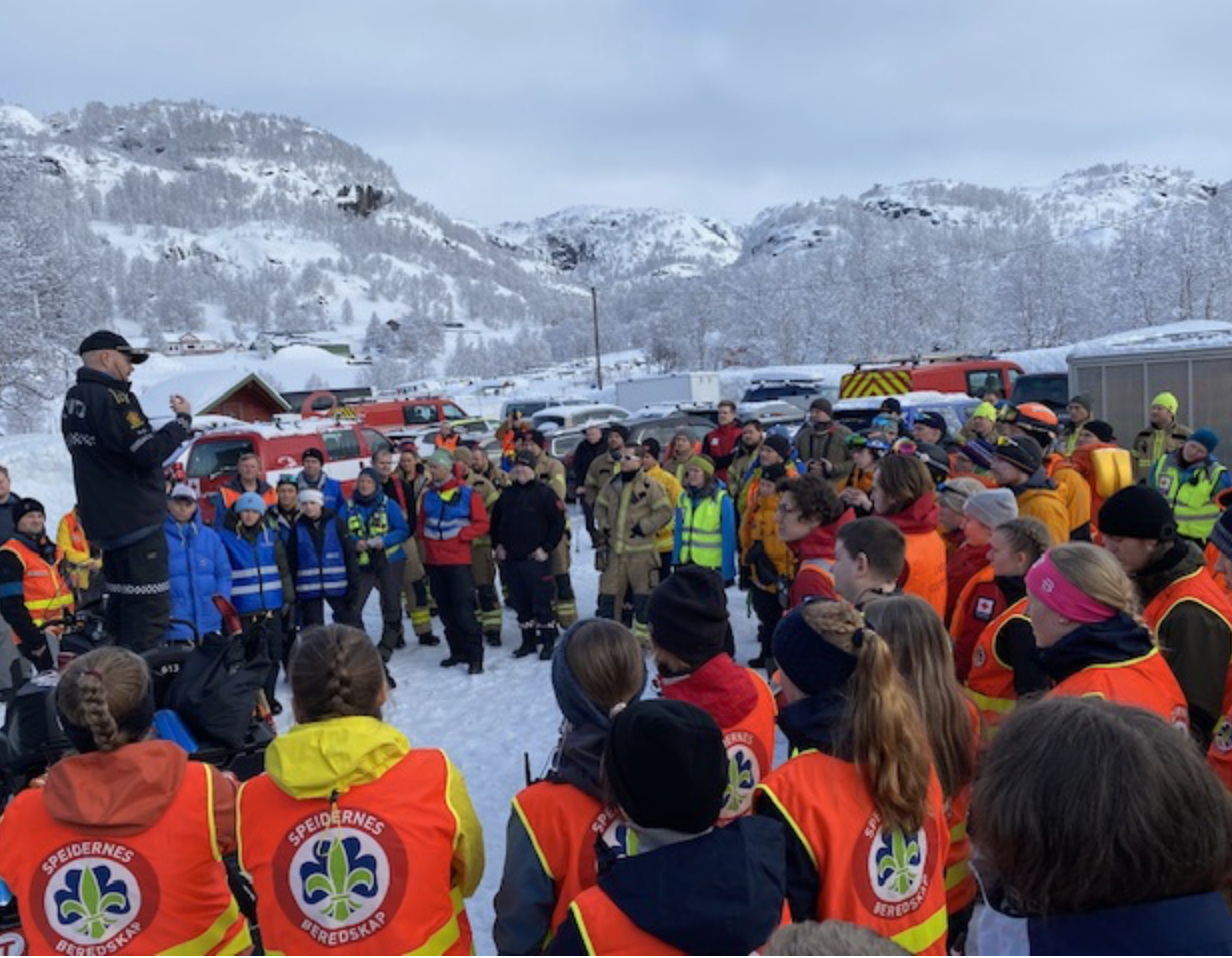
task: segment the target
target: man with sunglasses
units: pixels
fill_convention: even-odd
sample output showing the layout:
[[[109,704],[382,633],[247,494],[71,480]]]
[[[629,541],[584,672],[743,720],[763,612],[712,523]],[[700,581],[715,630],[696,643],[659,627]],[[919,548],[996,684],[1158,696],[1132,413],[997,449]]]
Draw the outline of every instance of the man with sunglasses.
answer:
[[[162,463],[189,438],[191,406],[183,396],[176,394],[169,399],[175,418],[155,432],[128,382],[136,365],[148,359],[148,352],[133,348],[121,335],[104,329],[87,336],[78,349],[83,364],[67,394],[62,413],[62,433],[72,459],[79,514],[88,539],[102,548],[107,597],[106,615],[109,629],[118,643],[139,652],[154,646],[169,627],[171,610],[168,549],[162,526],[166,515],[166,495]]]
[[[1054,545],[1068,542],[1070,538],[1070,516],[1065,504],[1053,481],[1047,477],[1043,467],[1043,452],[1038,442],[1027,435],[1014,436],[999,436],[993,449],[991,470],[999,485],[1012,491],[1017,499],[1019,517],[1034,517],[1044,524]]]
[[[644,644],[649,642],[646,613],[649,597],[658,580],[658,548],[655,535],[673,518],[674,507],[661,483],[646,475],[643,468],[643,447],[636,445],[626,445],[620,451],[619,468],[599,493],[596,501],[595,522],[600,539],[596,549],[596,568],[601,572],[597,616],[614,620],[627,592],[631,597],[634,635]]]

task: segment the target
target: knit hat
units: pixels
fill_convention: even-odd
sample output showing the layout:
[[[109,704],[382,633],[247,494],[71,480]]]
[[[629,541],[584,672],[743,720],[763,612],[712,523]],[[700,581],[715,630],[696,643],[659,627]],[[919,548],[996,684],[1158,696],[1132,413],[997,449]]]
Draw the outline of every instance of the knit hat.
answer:
[[[324,506],[324,495],[321,491],[313,489],[306,489],[299,492],[298,499],[300,506],[315,503]]]
[[[626,443],[630,437],[630,433],[628,427],[619,422],[613,423],[609,426],[609,433],[615,433],[620,436]]]
[[[1093,419],[1082,424],[1080,428],[1094,435],[1100,442],[1109,443],[1115,442],[1115,437],[1113,427],[1105,421]]]
[[[1219,436],[1213,429],[1207,428],[1202,428],[1193,432],[1189,437],[1189,441],[1198,443],[1206,449],[1208,455],[1214,452],[1219,442]]]
[[[527,466],[533,469],[537,467],[538,458],[530,449],[522,449],[516,453],[514,460],[514,464]]]
[[[171,491],[169,498],[174,499],[183,499],[190,500],[194,502],[198,501],[199,496],[197,490],[185,483],[178,483]]]
[[[702,566],[689,564],[679,567],[653,590],[647,604],[646,615],[654,643],[694,667],[700,666],[724,651],[728,627],[728,617],[726,597],[720,573]]]
[[[473,467],[474,463],[473,450],[461,445],[453,450],[452,455],[453,460],[462,464],[469,469]]]
[[[1151,406],[1160,406],[1169,410],[1174,417],[1179,409],[1179,402],[1176,396],[1172,392],[1165,391],[1156,395],[1151,402]]]
[[[699,834],[712,827],[721,809],[728,782],[727,760],[721,728],[709,714],[693,704],[672,700],[638,700],[614,717],[604,756],[604,768],[617,803],[635,825],[645,828],[661,828],[688,834]]]
[[[1018,517],[1018,502],[1012,491],[1004,487],[977,492],[968,498],[963,508],[964,514],[971,517],[989,528],[994,529]]]
[[[971,419],[978,418],[983,418],[995,423],[997,417],[997,412],[996,408],[991,402],[983,401],[977,405],[971,415]]]
[[[1133,485],[1120,490],[1105,501],[1098,514],[1098,527],[1103,534],[1127,538],[1164,541],[1172,539],[1176,533],[1175,518],[1167,499],[1156,489],[1143,485]]]
[[[1076,405],[1081,407],[1089,412],[1093,412],[1093,398],[1088,394],[1075,394],[1069,401],[1068,405]]]
[[[830,400],[824,397],[819,397],[812,400],[809,407],[810,410],[818,410],[822,411],[828,415],[832,414],[832,404]]]
[[[1039,443],[1031,436],[1016,436],[1012,437],[999,437],[993,451],[994,457],[1003,459],[1029,475],[1033,474],[1041,467],[1043,460],[1043,453]]]
[[[964,513],[966,504],[970,498],[985,491],[987,487],[977,479],[959,476],[948,480],[938,487],[938,500],[940,505],[959,513]]]
[[[784,436],[776,434],[771,434],[766,437],[763,444],[775,452],[785,461],[789,460],[791,453],[791,448],[790,441]]]
[[[312,458],[322,463],[325,461],[325,454],[319,447],[307,447],[301,455],[301,464],[307,459]]]
[[[880,407],[880,411],[896,415],[901,415],[902,409],[900,401],[892,397],[888,397],[883,400]]]
[[[297,477],[290,473],[284,473],[279,476],[276,487],[287,485],[298,488]]]
[[[773,636],[774,659],[785,676],[808,697],[828,688],[840,688],[853,675],[857,664],[857,658],[825,639],[805,618],[803,613],[807,605],[802,605],[783,617],[775,628]]]
[[[236,514],[246,511],[251,511],[263,514],[267,508],[266,504],[262,497],[256,492],[244,492],[237,500],[234,506],[234,510]]]
[[[652,437],[646,437],[641,443],[644,453],[649,455],[657,461],[661,453],[661,446],[658,440]]]
[[[26,515],[33,513],[39,513],[46,517],[46,511],[41,502],[32,498],[15,498],[11,511],[12,521],[14,526]]]
[[[448,468],[452,468],[454,459],[451,453],[447,450],[443,448],[436,448],[425,460],[426,464],[430,466],[443,466]]]
[[[1226,509],[1212,528],[1209,541],[1226,557],[1232,558],[1232,509]]]
[[[605,732],[610,726],[611,719],[587,694],[568,664],[567,649],[579,629],[586,627],[593,620],[583,619],[573,625],[560,636],[556,643],[552,658],[551,675],[553,690],[558,706],[566,721],[575,728],[593,727]],[[643,665],[643,681],[637,690],[625,704],[633,703],[642,696],[648,676]]]
[[[715,469],[714,462],[707,456],[698,454],[691,457],[686,464],[687,468],[697,468],[701,470],[708,476],[713,476]]]
[[[943,481],[950,475],[950,463],[949,456],[943,447],[936,444],[920,442],[916,444],[916,455],[928,468],[935,481]]]
[[[987,469],[991,464],[993,456],[993,444],[982,439],[973,439],[960,447],[960,451],[973,463],[978,466]]]
[[[934,411],[925,411],[918,413],[915,417],[915,423],[940,431],[943,437],[948,431],[948,425],[944,417],[941,413]]]

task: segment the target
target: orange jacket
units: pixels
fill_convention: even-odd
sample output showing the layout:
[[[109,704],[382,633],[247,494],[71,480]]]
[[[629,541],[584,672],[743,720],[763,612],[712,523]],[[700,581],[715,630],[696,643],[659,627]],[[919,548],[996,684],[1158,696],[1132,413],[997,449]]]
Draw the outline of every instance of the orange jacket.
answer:
[[[1154,712],[1178,727],[1188,728],[1188,708],[1186,700],[1171,670],[1156,647],[1144,655],[1118,663],[1091,665],[1067,677],[1048,693],[1049,697],[1067,695],[1101,697],[1121,704],[1138,706]]]
[[[789,547],[779,536],[775,513],[781,496],[776,491],[764,496],[758,496],[758,489],[763,479],[759,476],[750,482],[747,498],[747,504],[742,514],[740,533],[741,560],[747,562],[748,553],[754,542],[761,542],[767,557],[781,577],[791,580],[795,569],[795,556]],[[762,582],[754,570],[753,578],[758,587],[770,592],[778,592],[777,582]]]
[[[1059,454],[1051,453],[1045,457],[1045,467],[1046,475],[1053,480],[1069,514],[1069,530],[1071,534],[1080,530],[1088,530],[1092,517],[1092,489],[1075,464]]]
[[[940,534],[934,531],[906,534],[906,560],[903,579],[899,582],[904,592],[921,597],[933,607],[939,618],[944,618],[947,593],[945,546]]]
[[[980,711],[986,738],[991,738],[998,724],[1004,720],[1016,705],[1014,671],[1010,664],[1000,660],[996,652],[998,635],[1006,625],[1015,620],[1026,620],[1027,599],[1023,598],[1008,607],[981,632],[973,651],[971,669],[966,678],[966,692]]]
[[[948,929],[944,871],[949,852],[949,831],[941,790],[935,775],[931,776],[926,815],[920,830],[910,835],[882,830],[882,821],[857,765],[814,751],[802,753],[770,773],[758,787],[757,803],[770,802],[805,848],[821,880],[814,916],[793,915],[793,919],[838,919],[861,925],[889,938],[913,954],[945,955]]]
[[[160,767],[174,768],[180,777],[164,780],[176,792],[153,822],[141,828],[132,809],[119,814],[133,822],[71,824],[49,812],[55,790],[29,789],[15,796],[0,823],[0,871],[22,904],[23,927],[29,954],[235,954],[252,946],[248,925],[228,887],[217,828],[216,783],[225,782],[210,766],[186,761],[180,751],[178,762],[159,762],[160,750],[177,748],[160,742],[131,744],[114,753],[92,753],[62,760],[74,765],[59,770],[62,775],[75,775],[82,768],[97,772],[135,759],[134,748]],[[97,786],[76,799],[92,819],[106,803]]]
[[[1070,512],[1061,493],[1054,489],[1042,488],[1029,488],[1017,494],[1018,512],[1020,518],[1030,517],[1039,520],[1047,528],[1052,546],[1069,542],[1071,529]]]
[[[19,561],[24,571],[22,581],[22,600],[35,626],[41,629],[48,624],[60,623],[66,615],[73,612],[73,597],[71,589],[61,578],[56,563],[50,563],[16,536],[0,546],[0,550],[12,553]],[[14,631],[14,640],[20,643],[17,631]]]

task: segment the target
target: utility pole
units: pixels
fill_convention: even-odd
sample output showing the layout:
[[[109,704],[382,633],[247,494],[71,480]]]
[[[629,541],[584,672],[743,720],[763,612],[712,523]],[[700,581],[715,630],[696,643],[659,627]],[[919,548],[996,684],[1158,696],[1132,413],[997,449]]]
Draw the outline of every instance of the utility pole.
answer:
[[[594,343],[596,367],[597,387],[603,389],[603,380],[599,331],[599,321],[597,299],[597,288],[591,285],[593,322],[594,334]]]

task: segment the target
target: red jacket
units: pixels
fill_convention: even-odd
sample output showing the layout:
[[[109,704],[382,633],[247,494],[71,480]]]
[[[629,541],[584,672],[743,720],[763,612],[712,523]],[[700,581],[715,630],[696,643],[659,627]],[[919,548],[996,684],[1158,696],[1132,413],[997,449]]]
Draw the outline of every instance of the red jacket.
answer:
[[[806,598],[818,596],[830,599],[837,598],[829,566],[835,560],[835,548],[838,529],[855,518],[853,510],[847,509],[835,523],[818,527],[801,540],[788,543],[788,547],[794,552],[798,563],[796,574],[792,581],[790,593],[790,607],[794,608],[804,602]]]
[[[702,445],[702,452],[714,461],[716,466],[715,476],[726,483],[727,469],[731,462],[742,433],[742,426],[737,420],[731,423],[718,426],[705,435]]]
[[[489,533],[490,521],[481,496],[454,476],[440,486],[431,483],[425,488],[417,518],[417,537],[425,545],[425,565],[471,565],[471,541]]]

